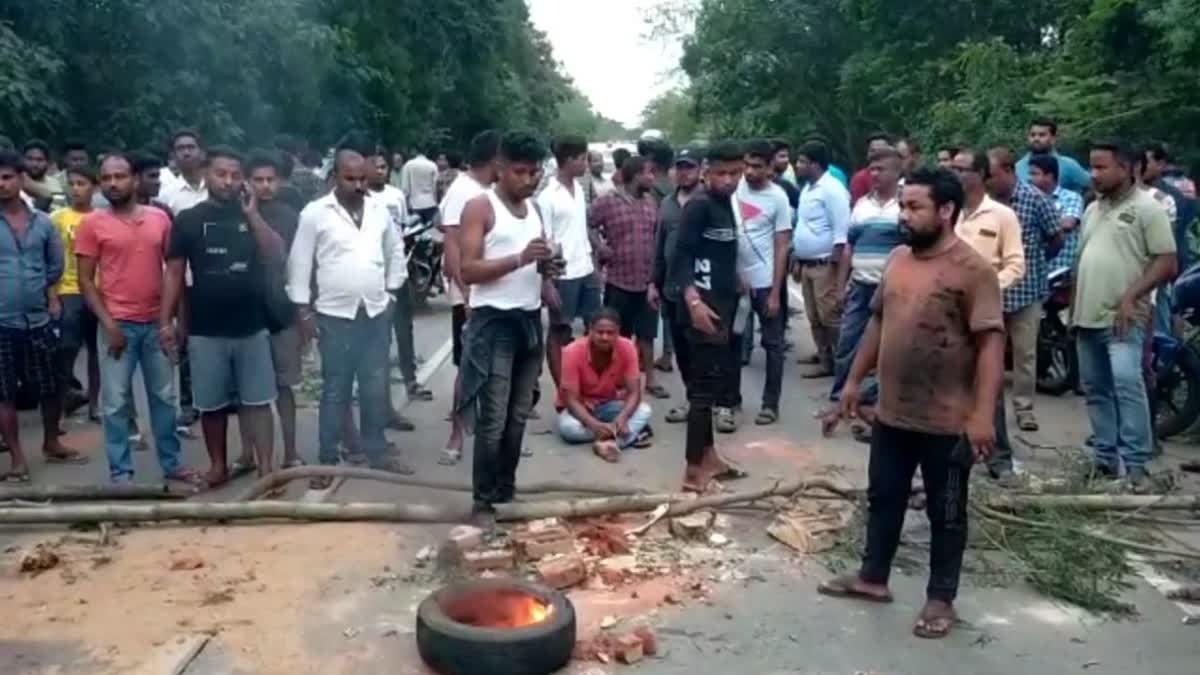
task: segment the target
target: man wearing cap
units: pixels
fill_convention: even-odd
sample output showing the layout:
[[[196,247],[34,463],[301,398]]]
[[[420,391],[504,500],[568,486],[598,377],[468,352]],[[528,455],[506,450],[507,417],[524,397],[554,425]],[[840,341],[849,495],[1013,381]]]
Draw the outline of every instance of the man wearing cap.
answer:
[[[672,336],[675,356],[685,388],[687,387],[690,362],[684,330],[686,326],[678,320],[679,289],[673,280],[675,276],[671,271],[684,205],[694,196],[704,190],[700,181],[701,164],[701,150],[694,146],[684,146],[676,156],[674,166],[674,192],[662,201],[658,210],[654,260],[652,275],[651,297],[657,298],[667,330]],[[672,423],[681,423],[687,420],[688,407],[685,403],[667,412],[666,421]]]

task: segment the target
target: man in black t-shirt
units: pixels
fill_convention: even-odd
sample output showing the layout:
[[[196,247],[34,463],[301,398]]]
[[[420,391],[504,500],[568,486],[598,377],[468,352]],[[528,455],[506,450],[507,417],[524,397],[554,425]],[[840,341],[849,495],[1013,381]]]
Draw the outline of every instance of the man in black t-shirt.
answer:
[[[205,179],[210,198],[176,215],[168,247],[166,281],[160,317],[160,338],[165,352],[175,355],[180,336],[173,322],[182,292],[185,267],[190,265],[193,281],[189,294],[189,323],[182,328],[187,332],[192,370],[193,401],[201,414],[201,425],[212,464],[207,480],[211,487],[228,481],[226,433],[228,410],[235,407],[246,437],[254,446],[259,476],[272,472],[274,422],[270,407],[277,397],[265,305],[265,265],[282,259],[283,240],[262,217],[254,192],[245,186],[241,156],[231,149],[216,147],[207,152]]]
[[[740,294],[737,268],[738,234],[731,201],[744,169],[743,151],[737,144],[725,142],[714,145],[708,154],[707,187],[704,193],[693,198],[684,206],[672,269],[681,292],[683,310],[679,319],[689,327],[684,333],[692,366],[687,387],[689,405],[686,436],[686,467],[683,484],[684,491],[705,492],[715,480],[730,480],[745,477],[745,473],[730,465],[716,452],[713,430],[713,406],[730,406],[738,393],[733,388],[736,365],[732,332]]]

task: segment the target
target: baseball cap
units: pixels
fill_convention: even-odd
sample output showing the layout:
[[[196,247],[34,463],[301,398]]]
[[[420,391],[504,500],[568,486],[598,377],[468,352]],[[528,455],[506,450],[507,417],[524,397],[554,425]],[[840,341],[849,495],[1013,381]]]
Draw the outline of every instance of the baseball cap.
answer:
[[[690,164],[694,166],[700,166],[702,160],[703,154],[697,146],[688,145],[680,149],[675,158],[675,164]]]

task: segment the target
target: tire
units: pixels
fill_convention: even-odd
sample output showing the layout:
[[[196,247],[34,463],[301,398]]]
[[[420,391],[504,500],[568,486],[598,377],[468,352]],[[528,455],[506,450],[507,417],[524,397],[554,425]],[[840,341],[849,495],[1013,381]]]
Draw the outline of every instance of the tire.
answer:
[[[1157,402],[1157,409],[1154,422],[1157,438],[1166,438],[1182,433],[1192,426],[1200,415],[1200,358],[1195,351],[1185,346],[1178,349],[1171,367],[1156,373],[1155,393]]]
[[[1065,330],[1057,326],[1049,326],[1044,320],[1041,325],[1041,336],[1039,337],[1036,387],[1038,392],[1054,396],[1060,396],[1076,388],[1079,380],[1077,355],[1074,343],[1066,334]]]
[[[564,594],[541,585],[517,579],[481,579],[452,584],[433,593],[418,605],[416,635],[419,653],[426,664],[441,675],[547,675],[562,668],[569,662],[576,639],[576,618],[574,609]],[[448,603],[471,594],[497,591],[517,591],[534,596],[553,608],[549,616],[539,623],[517,628],[487,628],[460,623],[449,617],[444,609]]]

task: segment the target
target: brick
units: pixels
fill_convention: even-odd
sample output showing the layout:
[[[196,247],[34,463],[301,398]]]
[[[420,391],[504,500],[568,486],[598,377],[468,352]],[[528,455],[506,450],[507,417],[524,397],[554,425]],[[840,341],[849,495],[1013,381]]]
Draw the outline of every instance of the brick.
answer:
[[[544,583],[556,589],[564,589],[581,583],[587,576],[586,565],[580,556],[574,554],[547,560],[537,565],[537,570]]]
[[[575,546],[574,539],[568,530],[560,526],[535,532],[523,531],[514,533],[513,538],[518,550],[527,559],[536,560],[558,554],[567,555],[575,552]]]
[[[512,551],[504,549],[498,550],[472,551],[463,554],[463,566],[470,571],[480,572],[488,570],[506,569],[512,567],[514,563],[514,556]]]
[[[447,539],[447,543],[451,544],[460,552],[465,552],[475,550],[482,546],[483,540],[483,532],[480,528],[464,525],[453,528],[450,532]]]
[[[656,634],[647,626],[640,626],[634,629],[633,633],[641,640],[643,648],[643,653],[648,656],[655,656],[658,652],[658,643]]]
[[[699,511],[694,513],[671,519],[669,529],[674,536],[684,539],[703,540],[707,538],[708,531],[712,525],[714,517],[713,513],[708,511]]]
[[[603,559],[597,565],[596,571],[604,582],[609,585],[616,585],[624,581],[627,576],[636,568],[637,564],[635,556],[631,555],[624,555]]]
[[[634,664],[642,660],[644,653],[643,641],[639,636],[631,633],[618,638],[616,646],[617,657],[622,662],[629,665]]]

